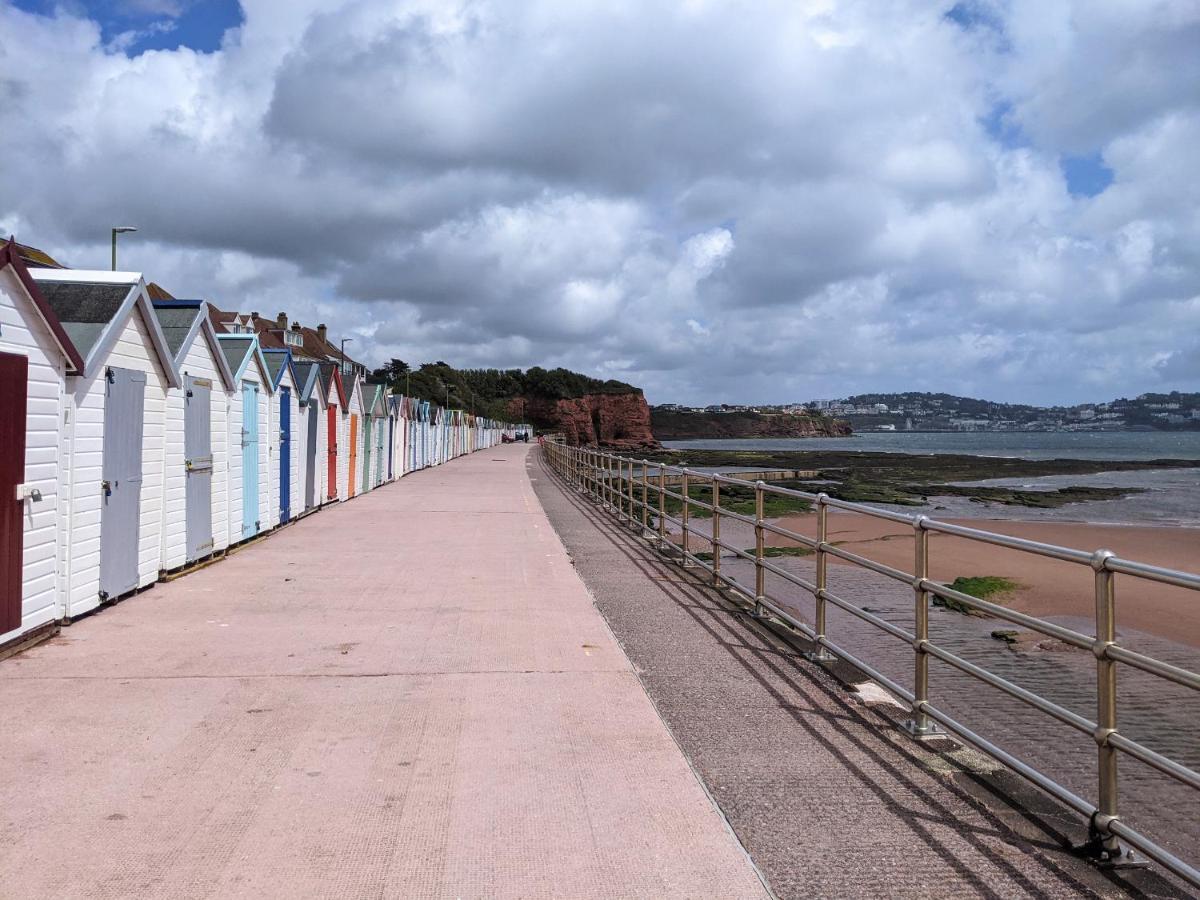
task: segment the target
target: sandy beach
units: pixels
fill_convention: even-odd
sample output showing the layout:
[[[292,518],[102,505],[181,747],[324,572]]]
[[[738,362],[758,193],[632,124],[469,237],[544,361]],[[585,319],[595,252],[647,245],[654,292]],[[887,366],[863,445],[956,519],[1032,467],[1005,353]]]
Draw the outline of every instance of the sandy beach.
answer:
[[[1022,586],[1003,601],[1012,608],[1038,616],[1067,616],[1094,621],[1093,577],[1090,568],[950,536],[933,534],[930,549],[931,577],[947,582],[961,576],[1001,575]],[[1066,522],[957,519],[956,524],[1083,550],[1108,549],[1125,558],[1186,571],[1200,571],[1200,528],[1106,525]],[[1117,627],[1142,631],[1200,648],[1200,593],[1123,576],[1117,576]],[[832,513],[829,522],[829,539],[860,555],[911,572],[914,552],[911,528],[858,514]],[[815,537],[816,518],[812,514],[788,517],[779,521],[781,527]],[[792,542],[770,534],[768,544],[784,545]]]

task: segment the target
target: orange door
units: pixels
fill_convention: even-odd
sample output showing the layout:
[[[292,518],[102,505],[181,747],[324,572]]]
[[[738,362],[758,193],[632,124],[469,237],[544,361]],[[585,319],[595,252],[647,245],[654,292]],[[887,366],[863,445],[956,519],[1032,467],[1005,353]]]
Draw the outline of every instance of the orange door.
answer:
[[[356,414],[351,414],[350,418],[348,474],[348,497],[355,497],[355,478],[357,458],[357,432],[358,418]]]

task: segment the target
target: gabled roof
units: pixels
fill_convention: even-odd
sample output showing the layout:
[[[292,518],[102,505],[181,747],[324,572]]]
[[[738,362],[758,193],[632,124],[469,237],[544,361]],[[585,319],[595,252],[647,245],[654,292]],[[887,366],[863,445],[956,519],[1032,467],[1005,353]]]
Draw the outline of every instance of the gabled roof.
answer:
[[[387,386],[377,383],[361,382],[363,410],[365,414],[369,411],[372,415],[379,416],[387,415],[387,407],[384,401],[384,393]]]
[[[292,371],[292,386],[298,386],[297,375],[292,367],[292,355],[287,349],[263,348],[262,350],[267,369],[272,379],[272,388],[277,390],[286,372]]]
[[[51,333],[60,351],[68,363],[67,370],[73,374],[81,374],[84,368],[84,362],[80,352],[68,335],[52,306],[48,302],[37,283],[31,276],[21,254],[21,246],[10,240],[0,247],[0,271],[11,266],[38,314]]]
[[[208,316],[208,302],[201,300],[171,300],[153,301],[153,309],[177,368],[181,369],[185,359],[196,337],[201,334],[209,346],[220,377],[227,390],[232,390],[236,381]]]
[[[314,362],[308,361],[293,361],[293,369],[301,403],[308,403],[314,396],[319,397],[322,405],[326,403],[324,390],[317,387],[321,386],[319,365]]]
[[[84,375],[91,375],[111,351],[129,317],[140,310],[153,347],[171,387],[180,387],[178,372],[140,273],[58,269],[44,268],[29,272],[54,310],[65,331],[84,359]]]
[[[322,384],[327,398],[331,397],[335,389],[338,396],[338,404],[343,407],[347,405],[347,397],[344,383],[342,379],[339,365],[331,362],[318,363],[318,367]]]
[[[258,368],[261,382],[274,389],[274,385],[255,336],[249,335],[232,335],[218,334],[217,339],[230,369],[233,373],[235,385],[243,379],[246,369],[253,365]]]

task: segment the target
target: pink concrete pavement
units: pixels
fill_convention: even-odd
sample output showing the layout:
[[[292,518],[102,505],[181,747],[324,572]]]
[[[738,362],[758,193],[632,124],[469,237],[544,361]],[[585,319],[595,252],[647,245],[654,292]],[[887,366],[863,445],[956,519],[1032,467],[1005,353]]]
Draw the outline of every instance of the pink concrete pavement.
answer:
[[[521,445],[476,453],[314,515],[208,569],[160,586],[63,630],[61,637],[0,664],[0,897],[762,897],[766,894],[744,854],[691,772],[598,613],[530,488]]]

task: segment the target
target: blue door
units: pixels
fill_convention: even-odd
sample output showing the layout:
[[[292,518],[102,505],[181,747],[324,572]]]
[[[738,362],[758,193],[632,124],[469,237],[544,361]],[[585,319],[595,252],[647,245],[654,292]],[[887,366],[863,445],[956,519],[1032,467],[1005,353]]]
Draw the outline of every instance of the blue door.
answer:
[[[291,396],[289,387],[280,387],[280,447],[279,460],[280,470],[279,474],[280,496],[280,524],[288,522],[290,517],[290,429],[291,411],[290,402]]]
[[[242,389],[242,497],[243,518],[242,531],[242,539],[254,536],[259,531],[259,493],[258,444],[259,440],[258,417],[258,385],[251,382],[243,382]]]

